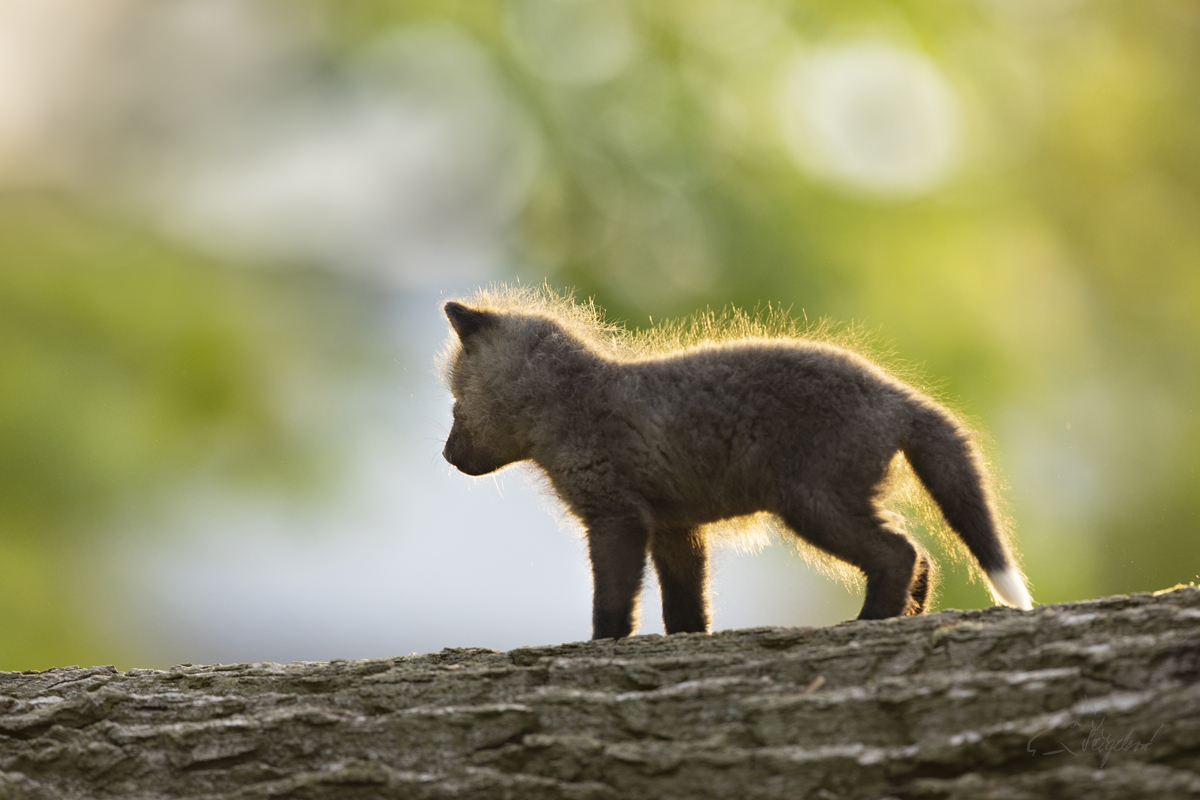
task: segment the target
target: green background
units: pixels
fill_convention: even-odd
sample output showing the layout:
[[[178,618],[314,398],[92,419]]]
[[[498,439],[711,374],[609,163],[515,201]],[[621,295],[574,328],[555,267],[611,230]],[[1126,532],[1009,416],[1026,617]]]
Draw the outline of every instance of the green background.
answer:
[[[1200,486],[1200,16],[1189,0],[1039,4],[916,2],[653,2],[623,6],[634,50],[620,74],[592,82],[559,83],[531,69],[514,31],[520,3],[358,1],[297,6],[306,24],[319,29],[323,58],[337,66],[385,36],[414,25],[452,28],[484,50],[502,85],[525,111],[542,145],[541,164],[508,240],[508,278],[574,288],[632,327],[706,308],[783,306],[797,316],[862,326],[871,345],[927,376],[939,395],[980,428],[1004,493],[1036,601],[1044,603],[1168,587],[1200,573]],[[304,262],[267,272],[182,244],[151,221],[67,188],[9,183],[0,196],[0,670],[126,659],[123,643],[87,624],[78,612],[93,590],[83,553],[172,486],[200,475],[243,492],[310,498],[338,470],[338,443],[322,433],[319,410],[297,416],[287,392],[293,372],[335,382],[391,367],[376,343],[382,313],[371,281]],[[788,156],[778,125],[779,75],[796,49],[863,36],[899,41],[937,64],[962,104],[962,154],[956,171],[932,191],[903,198],[864,193],[806,173]],[[941,607],[986,606],[988,596],[961,565],[946,568]]]

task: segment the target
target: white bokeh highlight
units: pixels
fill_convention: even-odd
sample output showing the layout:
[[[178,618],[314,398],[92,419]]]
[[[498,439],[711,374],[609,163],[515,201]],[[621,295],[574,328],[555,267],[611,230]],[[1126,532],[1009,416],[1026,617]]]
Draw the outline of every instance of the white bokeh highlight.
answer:
[[[507,7],[506,21],[510,42],[523,64],[538,77],[551,83],[580,86],[601,84],[613,79],[623,72],[635,53],[636,42],[630,9],[625,0],[513,0]]]
[[[951,174],[960,154],[961,119],[957,97],[945,77],[927,56],[885,41],[865,40],[801,50],[788,64],[780,100],[782,128],[787,149],[796,162],[808,172],[852,190],[879,196],[908,197],[923,194],[941,185]]]

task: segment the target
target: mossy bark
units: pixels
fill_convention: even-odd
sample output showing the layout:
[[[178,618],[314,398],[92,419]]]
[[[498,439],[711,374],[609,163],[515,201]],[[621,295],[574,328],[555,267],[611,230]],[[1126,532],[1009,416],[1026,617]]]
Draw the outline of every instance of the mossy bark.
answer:
[[[976,798],[1163,798],[1200,796],[1200,590],[1188,587],[1151,595],[1126,596],[1019,611],[998,608],[806,629],[773,628],[580,643],[513,650],[449,649],[430,655],[351,662],[183,666],[167,671],[63,668],[37,673],[0,673],[0,799],[282,797],[343,798]]]

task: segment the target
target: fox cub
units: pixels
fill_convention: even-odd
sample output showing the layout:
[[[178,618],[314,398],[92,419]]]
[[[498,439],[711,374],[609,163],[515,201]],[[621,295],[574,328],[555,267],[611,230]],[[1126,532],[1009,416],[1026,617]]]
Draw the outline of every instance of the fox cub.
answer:
[[[866,594],[860,620],[923,613],[929,600],[933,575],[929,556],[877,506],[890,462],[901,451],[948,523],[982,567],[996,600],[1025,610],[1032,601],[999,523],[981,457],[969,434],[949,411],[855,353],[827,344],[793,338],[766,338],[707,343],[655,355],[634,355],[606,345],[603,331],[592,330],[566,307],[494,301],[486,292],[475,303],[447,302],[444,310],[455,333],[446,374],[454,398],[453,425],[444,448],[445,459],[465,474],[479,476],[528,459],[545,472],[555,492],[585,527],[593,577],[593,638],[625,637],[634,632],[646,558],[650,557],[659,578],[666,633],[709,630],[707,523],[759,512],[774,513],[794,534],[864,573]]]

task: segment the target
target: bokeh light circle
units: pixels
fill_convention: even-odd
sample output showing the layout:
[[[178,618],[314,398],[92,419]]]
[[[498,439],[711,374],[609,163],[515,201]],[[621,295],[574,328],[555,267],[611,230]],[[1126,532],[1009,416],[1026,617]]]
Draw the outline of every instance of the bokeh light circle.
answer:
[[[807,171],[857,191],[886,196],[912,196],[922,194],[941,184],[953,171],[960,149],[960,112],[956,94],[938,68],[925,55],[887,42],[864,40],[800,51],[789,63],[780,102],[784,138],[791,156]]]

